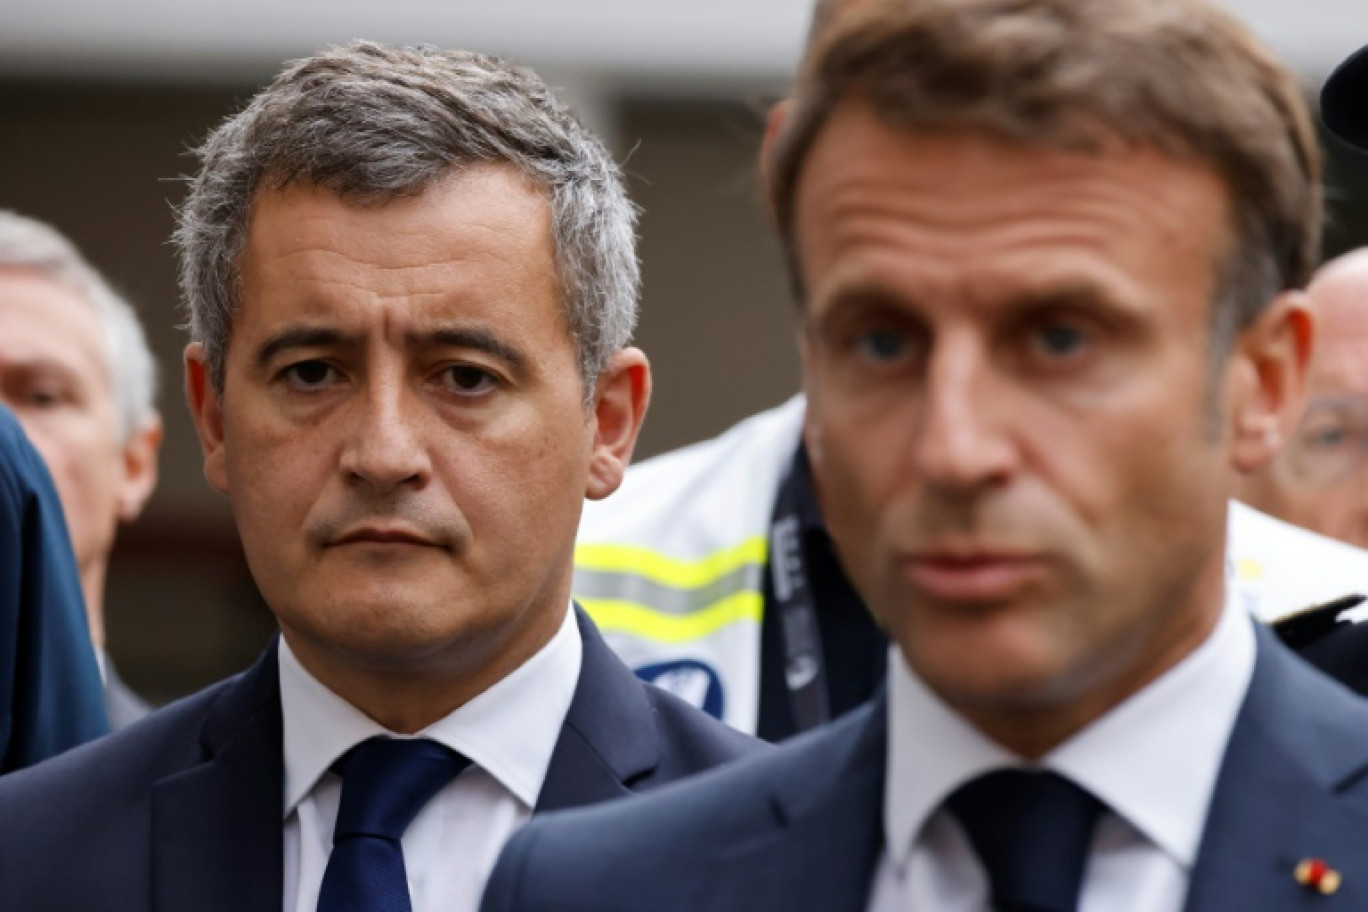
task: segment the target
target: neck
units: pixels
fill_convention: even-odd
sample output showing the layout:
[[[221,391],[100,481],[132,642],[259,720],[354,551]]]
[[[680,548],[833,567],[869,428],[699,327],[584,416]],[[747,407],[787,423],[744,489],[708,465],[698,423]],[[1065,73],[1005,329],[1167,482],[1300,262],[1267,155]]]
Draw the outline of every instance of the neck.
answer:
[[[1224,608],[1224,572],[1203,583],[1190,609],[1172,622],[1129,644],[1125,652],[1112,652],[1081,674],[1084,681],[1069,688],[1076,696],[1061,699],[1054,695],[1037,701],[975,706],[961,701],[947,701],[972,724],[990,738],[1024,759],[1038,760],[1160,678],[1199,648],[1214,632]],[[1114,672],[1118,667],[1126,670],[1118,676]]]
[[[100,652],[104,650],[106,638],[103,611],[103,599],[107,565],[102,561],[95,561],[80,569],[80,581],[91,640],[96,651]]]
[[[435,654],[367,656],[343,654],[282,624],[282,635],[301,665],[324,686],[391,732],[411,735],[436,723],[513,672],[548,644],[564,620],[564,612],[542,612],[535,622],[504,636],[473,636]]]

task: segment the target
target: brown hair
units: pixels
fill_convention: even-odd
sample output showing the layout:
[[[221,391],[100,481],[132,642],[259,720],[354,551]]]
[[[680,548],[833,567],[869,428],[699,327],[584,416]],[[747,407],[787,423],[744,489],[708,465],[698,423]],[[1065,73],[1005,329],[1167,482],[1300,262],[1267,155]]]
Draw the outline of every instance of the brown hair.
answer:
[[[854,94],[866,99],[888,125],[923,133],[958,128],[978,129],[1027,144],[1096,152],[1110,138],[1207,163],[1222,176],[1231,194],[1236,246],[1225,264],[1213,315],[1221,348],[1283,289],[1304,287],[1319,258],[1322,215],[1319,154],[1312,122],[1296,80],[1237,20],[1204,0],[863,0],[859,3],[819,0],[811,38],[794,92],[792,109],[774,147],[767,188],[801,301],[802,279],[794,244],[794,196],[807,151],[837,105]]]

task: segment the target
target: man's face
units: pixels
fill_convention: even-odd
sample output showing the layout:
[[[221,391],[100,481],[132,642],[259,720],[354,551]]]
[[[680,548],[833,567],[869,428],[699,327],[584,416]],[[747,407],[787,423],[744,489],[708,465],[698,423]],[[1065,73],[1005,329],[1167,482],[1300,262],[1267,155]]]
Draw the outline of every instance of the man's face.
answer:
[[[98,314],[72,289],[33,270],[0,267],[0,399],[14,411],[54,477],[84,581],[93,566],[101,577],[120,520],[135,517],[150,490],[156,461],[149,466],[139,439],[126,445],[120,436],[108,357]]]
[[[1368,547],[1368,255],[1362,255],[1338,268],[1332,267],[1308,289],[1322,327],[1308,382],[1309,405],[1296,430],[1271,466],[1250,478],[1245,489],[1252,502],[1285,520],[1360,547]]]
[[[821,503],[846,568],[911,665],[945,700],[979,721],[1075,707],[1085,716],[1143,684],[1201,641],[1220,613],[1225,505],[1230,465],[1224,376],[1214,381],[1207,351],[1214,267],[1227,243],[1227,195],[1213,173],[1151,153],[1113,148],[1092,156],[1026,147],[967,132],[917,137],[882,125],[865,103],[847,99],[817,137],[796,190],[796,243],[808,293],[804,346],[808,441]]]
[[[186,356],[190,393],[206,454],[206,477],[229,496],[252,574],[296,653],[317,674],[330,665],[401,673],[483,667],[501,654],[525,657],[550,636],[568,604],[573,543],[583,498],[606,494],[593,471],[601,455],[593,410],[585,410],[574,346],[562,315],[547,200],[511,169],[478,165],[412,197],[367,208],[311,186],[261,192],[255,200],[242,262],[242,291],[228,350],[222,395],[206,385],[201,352],[193,345]]]

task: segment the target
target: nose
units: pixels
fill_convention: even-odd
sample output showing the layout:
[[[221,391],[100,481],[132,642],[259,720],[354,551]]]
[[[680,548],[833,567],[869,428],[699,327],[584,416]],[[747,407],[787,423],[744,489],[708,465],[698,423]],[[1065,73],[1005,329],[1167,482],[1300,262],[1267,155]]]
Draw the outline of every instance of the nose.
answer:
[[[932,488],[951,494],[972,494],[1006,483],[1019,464],[1019,451],[1013,435],[1005,398],[1009,390],[997,384],[990,360],[971,340],[945,340],[932,354],[926,369],[922,408],[913,443],[913,457],[919,477]]]
[[[357,400],[350,416],[351,424],[339,465],[350,484],[366,486],[378,493],[387,493],[403,487],[420,489],[430,481],[432,467],[425,441],[423,426],[426,419],[419,398],[400,378],[370,382]]]

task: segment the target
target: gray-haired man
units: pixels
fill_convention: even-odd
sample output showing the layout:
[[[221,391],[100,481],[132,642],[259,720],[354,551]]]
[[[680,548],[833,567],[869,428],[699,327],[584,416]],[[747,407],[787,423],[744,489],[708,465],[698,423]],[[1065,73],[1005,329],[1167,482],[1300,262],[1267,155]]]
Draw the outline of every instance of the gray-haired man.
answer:
[[[473,909],[501,843],[535,811],[602,801],[675,779],[748,751],[753,743],[633,677],[570,602],[571,552],[582,502],[617,488],[647,403],[650,375],[644,355],[628,346],[637,292],[632,210],[609,156],[531,73],[476,54],[356,44],[295,63],[205,143],[177,235],[194,342],[186,350],[187,388],[211,484],[229,496],[252,573],[283,634],[248,673],[165,710],[140,727],[0,787],[0,908],[240,910]],[[69,857],[81,858],[81,877],[61,876]]]
[[[118,729],[144,716],[149,708],[121,682],[105,651],[104,592],[107,569],[118,526],[136,519],[156,485],[162,422],[155,405],[156,366],[134,309],[107,284],[71,243],[49,225],[11,212],[0,211],[0,401],[12,408],[54,477],[72,539],[93,642],[101,661],[110,725]]]

